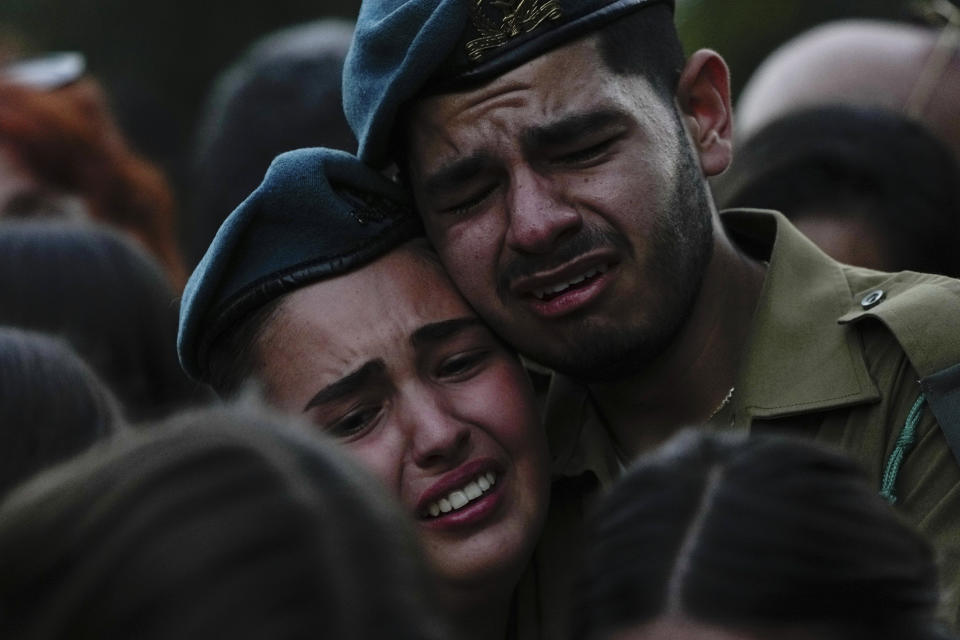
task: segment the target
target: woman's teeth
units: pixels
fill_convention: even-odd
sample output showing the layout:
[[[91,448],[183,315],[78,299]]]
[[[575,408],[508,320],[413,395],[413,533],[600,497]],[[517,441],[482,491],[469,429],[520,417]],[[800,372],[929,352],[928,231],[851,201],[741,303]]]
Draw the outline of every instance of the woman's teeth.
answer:
[[[496,475],[491,470],[474,479],[461,488],[450,492],[447,496],[429,505],[427,511],[432,518],[460,509],[489,491],[496,481]]]
[[[586,272],[566,282],[556,285],[533,291],[534,296],[541,300],[545,299],[548,296],[553,296],[562,292],[586,280],[606,272],[608,269],[606,265],[601,265]]]

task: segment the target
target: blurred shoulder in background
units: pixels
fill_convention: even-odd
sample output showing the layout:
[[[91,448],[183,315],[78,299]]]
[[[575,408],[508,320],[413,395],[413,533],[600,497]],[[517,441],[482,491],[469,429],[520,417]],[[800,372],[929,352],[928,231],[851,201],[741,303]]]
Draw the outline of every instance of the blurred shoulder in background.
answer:
[[[960,237],[960,170],[949,150],[925,126],[899,113],[881,108],[838,104],[787,112],[741,140],[730,168],[711,182],[719,208],[744,207],[776,209],[786,215],[795,226],[830,256],[844,263],[886,271],[910,270],[960,277],[960,258],[955,250]]]

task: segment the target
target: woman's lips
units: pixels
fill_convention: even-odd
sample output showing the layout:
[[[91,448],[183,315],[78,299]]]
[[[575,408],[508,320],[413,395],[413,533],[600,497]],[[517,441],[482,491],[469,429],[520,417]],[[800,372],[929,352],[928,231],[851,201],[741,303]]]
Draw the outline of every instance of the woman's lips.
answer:
[[[435,518],[448,513],[459,510],[490,492],[496,483],[497,474],[492,471],[488,471],[480,474],[462,487],[452,490],[445,496],[429,504],[426,509],[428,517]]]
[[[474,525],[483,520],[495,510],[502,500],[502,487],[505,474],[501,467],[492,460],[482,459],[470,462],[447,474],[429,488],[417,503],[416,513],[421,523],[432,528],[455,528]]]

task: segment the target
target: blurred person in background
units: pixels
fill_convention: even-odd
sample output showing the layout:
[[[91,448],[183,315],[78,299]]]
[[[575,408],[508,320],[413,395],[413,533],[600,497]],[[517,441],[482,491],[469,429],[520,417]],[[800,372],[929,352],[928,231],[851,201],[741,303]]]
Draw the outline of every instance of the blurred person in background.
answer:
[[[120,423],[118,408],[112,394],[75,352],[63,341],[38,333],[0,327],[0,497],[17,484],[45,468],[74,456],[117,430]]]
[[[914,24],[868,20],[843,20],[820,25],[788,41],[772,53],[753,74],[744,87],[737,102],[736,134],[739,139],[745,139],[771,121],[788,112],[809,107],[836,103],[880,107],[901,113],[920,121],[943,143],[949,147],[960,164],[960,41],[960,8],[947,0],[933,0],[922,3],[943,27],[939,29]]]
[[[87,223],[52,223],[35,220],[8,220],[0,223],[0,324],[39,331],[62,337],[83,357],[120,400],[126,417],[132,421],[159,417],[188,404],[204,399],[207,394],[181,371],[176,356],[177,307],[175,293],[159,264],[128,236],[109,227]]]
[[[187,285],[181,307],[180,356],[186,370],[227,397],[252,381],[258,382],[271,405],[308,419],[315,429],[335,437],[351,455],[379,478],[413,520],[440,588],[437,608],[449,613],[462,639],[554,638],[541,630],[547,619],[564,621],[566,614],[552,598],[554,588],[572,578],[572,553],[535,553],[551,505],[547,446],[530,383],[517,356],[488,329],[458,294],[427,243],[402,189],[345,152],[326,149],[304,149],[282,154],[271,165],[260,186],[228,217]],[[563,529],[564,519],[551,522],[554,530]]]
[[[786,215],[797,228],[839,262],[886,271],[912,270],[956,277],[960,274],[960,259],[955,248],[960,237],[960,172],[950,151],[926,127],[894,111],[849,105],[832,105],[792,111],[772,121],[741,141],[730,168],[711,182],[719,208],[744,207],[775,209]]]
[[[48,472],[15,490],[0,507],[0,630],[4,638],[118,640],[207,640],[212,638],[292,640],[305,638],[435,640],[450,638],[442,629],[422,557],[408,523],[392,502],[330,442],[296,433],[286,422],[247,405],[178,415],[147,430],[122,434],[87,454]]]
[[[159,260],[173,286],[179,291],[185,279],[185,270],[176,242],[176,215],[174,198],[165,178],[158,169],[130,148],[112,115],[102,88],[94,78],[86,75],[82,55],[74,53],[64,53],[10,62],[0,68],[0,217],[56,216],[99,220],[130,234]]]
[[[857,465],[845,457],[812,444],[775,436],[747,436],[686,431],[674,437],[663,447],[638,459],[600,504],[592,526],[578,610],[578,639],[593,640],[946,640],[951,638],[934,620],[938,602],[937,573],[931,547],[876,494]]]
[[[343,61],[353,33],[353,22],[337,19],[326,19],[282,29],[257,40],[231,65],[216,78],[207,100],[197,132],[192,160],[189,214],[183,221],[183,237],[189,265],[196,266],[223,220],[259,183],[273,158],[282,152],[305,147],[327,147],[353,152],[356,148],[356,141],[342,111],[341,76]]]

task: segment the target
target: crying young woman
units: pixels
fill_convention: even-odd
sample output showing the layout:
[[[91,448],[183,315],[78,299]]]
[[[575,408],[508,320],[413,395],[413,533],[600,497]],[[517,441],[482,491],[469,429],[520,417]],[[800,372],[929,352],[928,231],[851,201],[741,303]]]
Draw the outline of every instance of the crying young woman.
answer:
[[[546,638],[538,620],[545,610],[531,562],[547,516],[550,499],[549,456],[529,377],[517,357],[489,330],[459,295],[424,239],[401,190],[348,154],[322,149],[302,149],[275,158],[262,183],[227,219],[188,284],[182,304],[178,350],[185,369],[227,397],[255,379],[271,405],[303,416],[314,428],[338,440],[346,451],[383,481],[412,519],[438,583],[446,614],[463,639]]]

